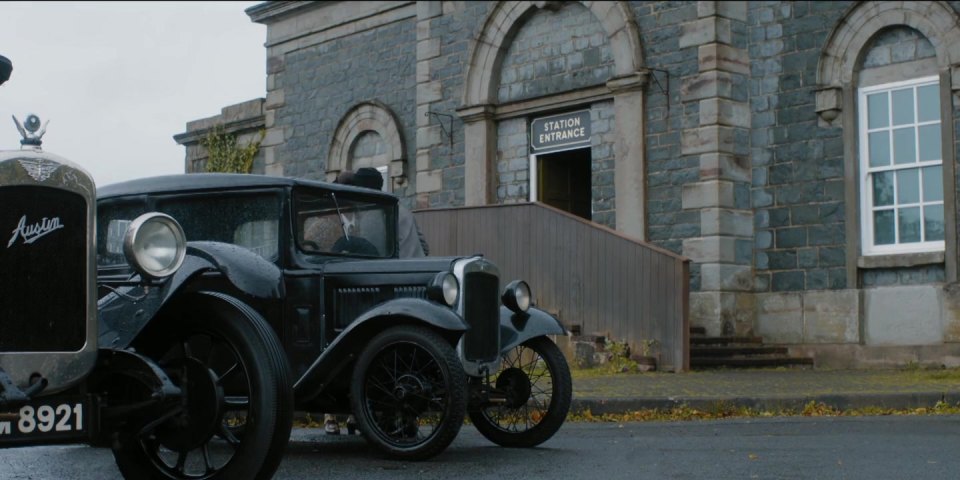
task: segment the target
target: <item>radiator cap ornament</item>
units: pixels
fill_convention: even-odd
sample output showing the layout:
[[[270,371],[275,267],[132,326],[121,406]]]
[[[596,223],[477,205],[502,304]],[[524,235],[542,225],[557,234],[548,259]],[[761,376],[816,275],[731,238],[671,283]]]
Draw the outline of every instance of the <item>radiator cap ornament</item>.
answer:
[[[14,116],[12,116],[15,123],[22,137],[21,144],[23,146],[39,147],[42,143],[41,137],[45,134],[47,123],[48,125],[49,121],[45,122],[41,128],[40,118],[34,114],[28,114],[23,124]]]

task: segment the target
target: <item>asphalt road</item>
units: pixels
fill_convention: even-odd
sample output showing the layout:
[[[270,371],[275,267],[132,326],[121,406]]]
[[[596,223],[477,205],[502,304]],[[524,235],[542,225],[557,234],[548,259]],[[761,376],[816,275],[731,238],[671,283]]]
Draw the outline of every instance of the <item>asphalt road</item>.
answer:
[[[471,427],[465,427],[453,445],[441,455],[428,462],[399,462],[382,459],[357,436],[328,437],[319,431],[299,432],[298,441],[291,445],[276,478],[281,479],[476,479],[550,478],[617,479],[960,479],[960,416],[927,416],[923,417],[800,418],[745,419],[720,421],[631,423],[621,424],[571,423],[564,426],[558,435],[539,448],[526,450],[507,449],[491,445]],[[119,478],[110,452],[79,446],[61,446],[0,450],[0,478],[5,480],[74,479],[102,479]]]

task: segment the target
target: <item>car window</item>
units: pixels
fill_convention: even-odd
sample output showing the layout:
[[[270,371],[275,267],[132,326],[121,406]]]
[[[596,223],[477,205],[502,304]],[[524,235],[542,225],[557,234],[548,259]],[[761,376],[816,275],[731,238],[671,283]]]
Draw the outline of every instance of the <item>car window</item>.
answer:
[[[296,233],[298,248],[309,254],[330,254],[363,257],[388,258],[394,256],[396,231],[395,224],[395,206],[339,196],[335,197],[329,194],[298,193],[295,202]]]
[[[272,262],[278,258],[280,205],[278,195],[258,193],[237,195],[206,195],[180,196],[158,199],[152,210],[168,214],[178,221],[183,228],[187,241],[213,241],[229,243],[244,247]],[[148,208],[144,202],[110,203],[99,207],[98,220],[98,265],[105,266],[126,264],[122,249],[123,237],[130,222],[139,215],[147,212]]]

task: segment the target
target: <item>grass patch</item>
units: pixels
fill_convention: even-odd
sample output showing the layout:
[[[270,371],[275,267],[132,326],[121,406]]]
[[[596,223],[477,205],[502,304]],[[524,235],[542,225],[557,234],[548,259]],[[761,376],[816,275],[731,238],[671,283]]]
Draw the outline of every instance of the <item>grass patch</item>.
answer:
[[[877,407],[843,410],[818,402],[811,401],[799,409],[786,409],[774,411],[760,410],[723,403],[719,403],[708,409],[696,409],[684,405],[668,409],[657,409],[641,410],[615,414],[601,414],[595,415],[589,410],[571,412],[566,421],[581,422],[612,423],[654,421],[672,421],[713,420],[729,418],[760,418],[797,416],[814,417],[831,417],[888,416],[947,415],[960,415],[960,404],[952,405],[941,401],[931,408],[897,409],[889,409]]]

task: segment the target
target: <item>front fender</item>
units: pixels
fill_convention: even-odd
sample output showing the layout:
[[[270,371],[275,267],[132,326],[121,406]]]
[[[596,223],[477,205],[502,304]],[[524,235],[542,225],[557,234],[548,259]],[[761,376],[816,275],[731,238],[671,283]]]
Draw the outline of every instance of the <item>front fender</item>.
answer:
[[[426,325],[443,330],[458,338],[468,327],[461,317],[450,309],[426,300],[413,298],[401,298],[387,301],[372,308],[350,323],[308,368],[294,386],[297,402],[306,402],[317,396],[340,372],[346,366],[352,363],[372,337],[381,331],[396,325]]]
[[[501,353],[505,353],[511,349],[532,338],[547,335],[565,335],[566,332],[559,320],[545,311],[532,307],[526,313],[517,313],[501,305],[500,312],[500,325]]]
[[[172,298],[195,278],[205,272],[220,271],[232,285],[242,292],[256,298],[280,298],[283,294],[282,272],[276,266],[250,251],[238,246],[214,242],[189,242],[182,267],[172,276],[158,284],[141,283],[134,286],[122,286],[98,300],[99,332],[99,348],[123,349],[130,345],[140,332]]]

